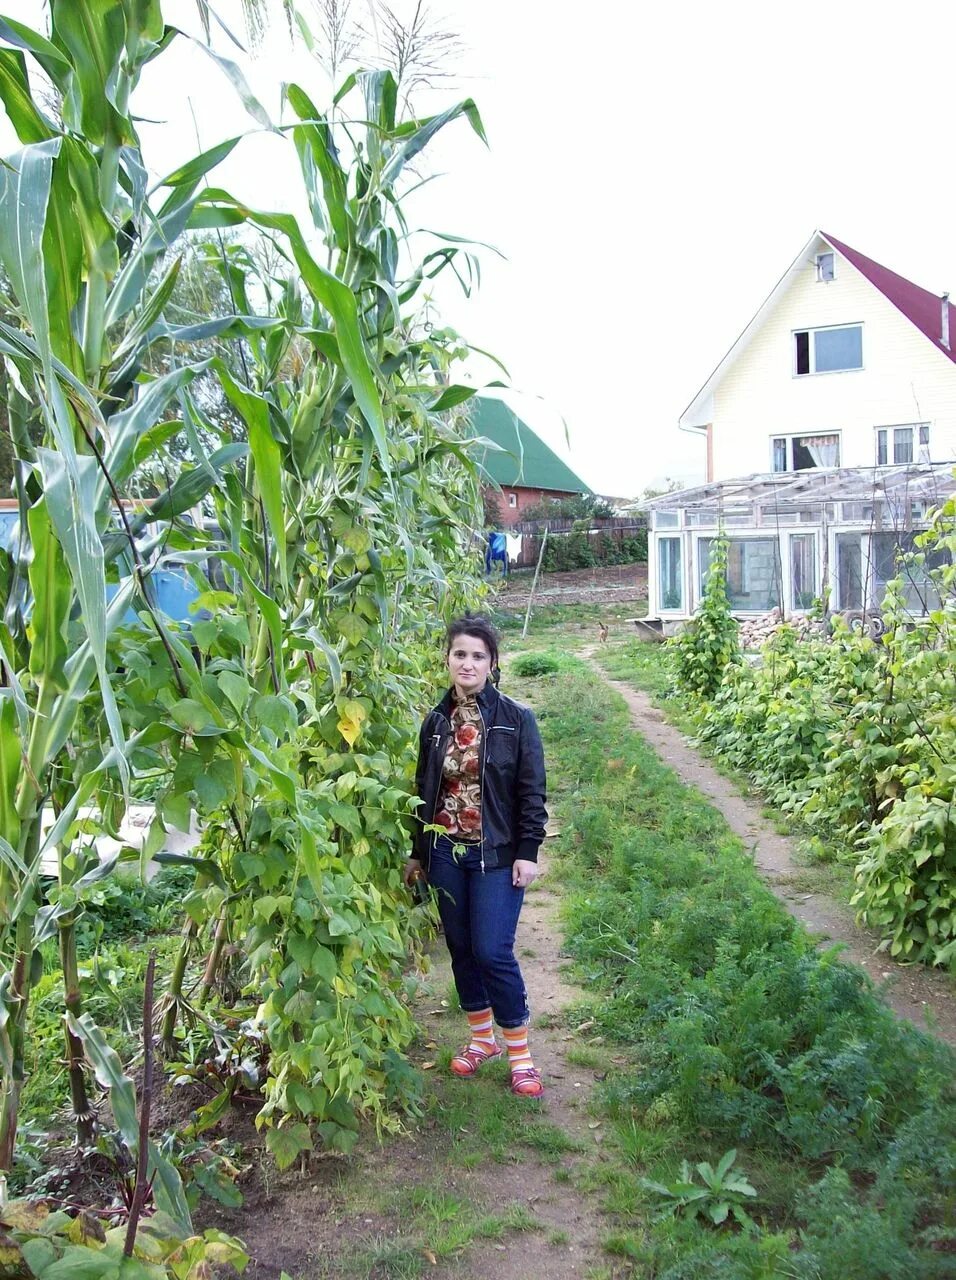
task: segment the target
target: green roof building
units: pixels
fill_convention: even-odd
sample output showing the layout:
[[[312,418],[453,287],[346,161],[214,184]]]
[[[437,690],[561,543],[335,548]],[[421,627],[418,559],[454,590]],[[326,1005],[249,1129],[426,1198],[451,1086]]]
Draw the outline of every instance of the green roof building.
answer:
[[[479,450],[477,456],[490,482],[502,490],[503,523],[510,525],[521,519],[521,512],[546,497],[561,498],[576,494],[590,494],[591,490],[502,400],[477,396],[470,403],[470,417],[473,433],[496,444],[500,448]]]

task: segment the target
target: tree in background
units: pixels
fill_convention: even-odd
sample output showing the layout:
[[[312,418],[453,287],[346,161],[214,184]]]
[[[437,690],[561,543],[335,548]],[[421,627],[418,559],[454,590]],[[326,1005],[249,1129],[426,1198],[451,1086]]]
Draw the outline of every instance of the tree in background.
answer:
[[[570,519],[579,520],[592,520],[613,518],[614,510],[606,499],[594,494],[577,494],[562,498],[544,498],[538,503],[526,509],[523,516],[524,520]]]

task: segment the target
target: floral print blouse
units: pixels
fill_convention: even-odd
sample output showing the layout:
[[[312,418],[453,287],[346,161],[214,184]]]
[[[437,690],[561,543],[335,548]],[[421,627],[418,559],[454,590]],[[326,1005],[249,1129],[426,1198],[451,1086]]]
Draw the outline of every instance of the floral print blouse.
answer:
[[[466,844],[479,843],[481,839],[480,753],[483,724],[475,696],[460,698],[454,693],[455,704],[451,718],[452,731],[443,765],[443,780],[434,822],[446,828],[447,834]]]

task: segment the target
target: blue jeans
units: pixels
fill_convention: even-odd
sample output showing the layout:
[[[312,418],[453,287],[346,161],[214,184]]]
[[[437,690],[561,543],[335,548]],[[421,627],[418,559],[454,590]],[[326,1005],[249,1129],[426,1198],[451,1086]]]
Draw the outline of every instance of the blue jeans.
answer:
[[[469,1013],[491,1008],[498,1026],[508,1029],[523,1026],[529,1019],[527,996],[520,969],[514,954],[515,933],[525,890],[513,887],[511,865],[481,868],[480,846],[458,846],[466,851],[455,857],[453,840],[443,836],[436,839],[430,859],[428,880],[435,893],[462,1009]]]

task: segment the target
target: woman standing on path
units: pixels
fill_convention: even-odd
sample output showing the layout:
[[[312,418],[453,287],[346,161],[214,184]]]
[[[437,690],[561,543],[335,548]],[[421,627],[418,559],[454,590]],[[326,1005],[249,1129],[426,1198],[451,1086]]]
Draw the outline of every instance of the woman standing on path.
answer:
[[[470,1026],[470,1042],[450,1063],[455,1075],[472,1076],[483,1062],[502,1054],[493,1030],[493,1017],[501,1029],[510,1060],[512,1092],[520,1096],[541,1097],[543,1086],[528,1049],[529,1010],[524,982],[514,952],[515,932],[526,888],[537,877],[537,851],[544,837],[546,785],[543,749],[532,710],[497,691],[498,637],[493,625],[480,615],[466,615],[449,624],[446,640],[446,662],[453,685],[422,723],[416,781],[420,804],[411,854],[405,869],[406,885],[423,876],[435,890],[459,999]],[[430,825],[445,828],[441,836],[423,829]]]

